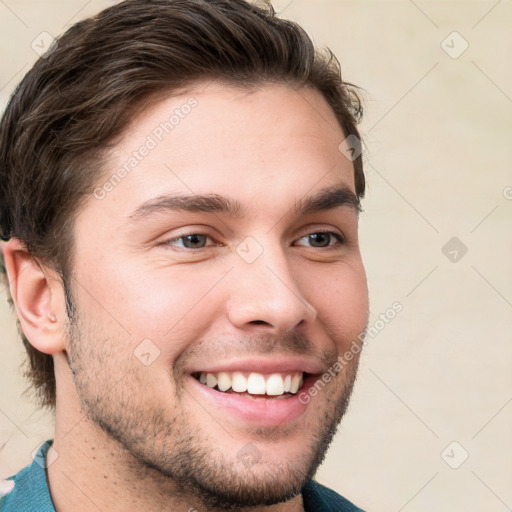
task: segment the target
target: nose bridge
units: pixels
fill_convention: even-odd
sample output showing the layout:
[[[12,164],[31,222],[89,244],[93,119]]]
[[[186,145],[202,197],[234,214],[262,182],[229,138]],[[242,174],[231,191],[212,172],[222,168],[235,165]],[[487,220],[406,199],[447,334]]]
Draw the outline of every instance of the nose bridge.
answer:
[[[304,320],[312,321],[316,315],[315,309],[307,300],[300,289],[291,270],[289,258],[281,244],[267,234],[257,240],[253,237],[247,237],[236,249],[237,254],[236,269],[234,277],[236,283],[231,290],[231,301],[229,312],[232,323],[241,328],[248,323],[263,322],[280,331],[286,331],[293,328]]]

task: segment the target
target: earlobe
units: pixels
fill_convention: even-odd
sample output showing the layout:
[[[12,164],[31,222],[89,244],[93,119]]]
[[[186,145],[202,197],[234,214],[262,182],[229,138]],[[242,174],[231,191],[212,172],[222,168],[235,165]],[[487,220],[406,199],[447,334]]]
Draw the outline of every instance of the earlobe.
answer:
[[[52,354],[65,350],[65,338],[62,332],[63,309],[64,301],[62,287],[55,271],[46,266],[42,265],[28,252],[23,243],[14,238],[2,245],[10,292],[22,330],[30,344],[43,353]]]

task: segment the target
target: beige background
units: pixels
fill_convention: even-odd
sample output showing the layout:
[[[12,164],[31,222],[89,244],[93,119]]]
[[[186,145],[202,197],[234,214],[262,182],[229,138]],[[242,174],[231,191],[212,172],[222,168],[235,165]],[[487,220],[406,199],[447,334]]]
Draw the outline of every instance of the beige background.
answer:
[[[480,510],[499,512],[512,509],[512,270],[512,145],[510,140],[512,121],[512,0],[438,2],[425,0],[368,1],[286,0],[274,2],[284,16],[301,22],[318,45],[328,44],[340,58],[345,78],[366,88],[366,117],[362,128],[366,142],[366,162],[369,186],[361,227],[362,249],[370,284],[372,323],[397,300],[404,310],[368,342],[350,410],[317,478],[370,512],[399,511],[410,512]],[[18,370],[24,354],[2,289],[0,311],[0,477],[6,477],[28,463],[37,444],[52,436],[51,419],[21,396],[25,385]],[[76,0],[56,1],[1,0],[0,5],[0,102],[2,109],[15,86],[37,57],[30,44],[43,30],[55,36],[76,21],[116,2]],[[441,251],[450,238],[457,237],[456,245]],[[469,250],[462,258],[461,243]]]

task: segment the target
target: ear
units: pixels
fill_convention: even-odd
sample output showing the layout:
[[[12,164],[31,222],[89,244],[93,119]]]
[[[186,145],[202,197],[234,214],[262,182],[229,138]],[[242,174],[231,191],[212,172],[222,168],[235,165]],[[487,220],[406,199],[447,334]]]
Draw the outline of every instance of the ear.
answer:
[[[65,350],[64,319],[66,314],[64,290],[58,273],[49,267],[41,264],[29,253],[23,243],[15,238],[11,238],[8,242],[2,243],[2,247],[10,292],[23,333],[32,346],[41,352],[48,354],[54,354]]]

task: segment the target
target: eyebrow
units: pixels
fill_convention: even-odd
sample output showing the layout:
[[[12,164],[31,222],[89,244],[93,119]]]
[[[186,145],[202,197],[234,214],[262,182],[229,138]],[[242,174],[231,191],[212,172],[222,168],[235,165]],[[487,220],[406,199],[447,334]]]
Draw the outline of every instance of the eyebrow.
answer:
[[[244,218],[248,212],[241,202],[236,199],[217,194],[189,195],[172,194],[152,198],[140,205],[129,217],[130,222],[136,222],[150,215],[157,213],[165,213],[175,211],[200,212],[224,214],[234,218]],[[356,214],[361,211],[360,199],[348,187],[340,185],[326,188],[311,196],[303,197],[296,200],[292,211],[295,216],[301,216],[321,211],[331,210],[342,206],[350,208]]]
[[[322,189],[317,194],[296,200],[293,212],[297,216],[305,215],[321,211],[330,210],[343,206],[348,207],[353,210],[357,215],[361,210],[361,206],[359,198],[348,187],[339,185]]]

